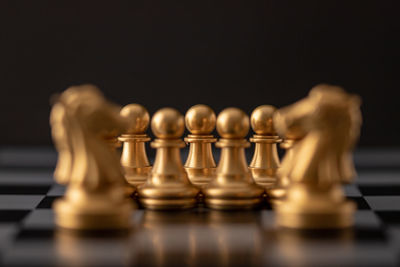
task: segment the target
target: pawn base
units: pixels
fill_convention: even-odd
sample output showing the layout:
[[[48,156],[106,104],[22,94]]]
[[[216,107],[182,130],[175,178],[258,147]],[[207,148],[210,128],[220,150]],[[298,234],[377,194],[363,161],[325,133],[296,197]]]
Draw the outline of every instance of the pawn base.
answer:
[[[140,167],[136,168],[130,167],[124,167],[125,173],[125,178],[127,182],[131,185],[136,188],[138,186],[145,183],[147,180],[152,168],[151,166],[146,166],[144,167]]]
[[[215,176],[216,170],[216,168],[197,168],[185,167],[185,169],[188,175],[188,178],[192,184],[200,188],[204,189],[212,180]]]
[[[190,209],[195,207],[197,203],[196,198],[190,199],[168,199],[146,198],[139,198],[140,204],[145,208],[151,210],[181,210]]]
[[[205,202],[206,206],[212,209],[219,210],[246,210],[253,209],[260,205],[261,203],[261,198],[259,197],[260,198],[246,199],[225,199],[209,198],[205,198]]]
[[[272,180],[270,177],[265,177],[267,178],[257,178],[259,179],[254,178],[255,183],[262,187],[266,189],[267,190],[274,187],[276,184],[276,180]]]
[[[179,186],[175,185],[171,186],[155,186],[151,184],[145,184],[138,187],[138,198],[140,203],[144,208],[152,210],[180,210],[189,209],[195,207],[197,203],[197,198],[199,191],[197,188],[191,185],[185,185]]]
[[[239,184],[232,186],[225,186],[211,185],[204,189],[204,200],[207,207],[218,210],[243,210],[252,209],[260,205],[262,201],[262,197],[264,192],[263,188],[260,187],[255,184]]]
[[[277,179],[275,175],[276,171],[276,170],[271,168],[267,169],[256,168],[254,167],[249,167],[250,172],[251,170],[252,176],[253,178],[256,183],[266,189],[272,188],[272,187],[276,185],[277,181]]]

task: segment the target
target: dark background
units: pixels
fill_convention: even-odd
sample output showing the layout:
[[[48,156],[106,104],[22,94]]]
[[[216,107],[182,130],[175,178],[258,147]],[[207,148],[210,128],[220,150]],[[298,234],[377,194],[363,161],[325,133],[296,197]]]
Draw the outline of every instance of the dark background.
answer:
[[[360,144],[364,146],[399,146],[399,70],[396,66],[400,59],[399,5],[392,1],[284,1],[280,0],[204,1],[184,0],[180,1],[152,0],[118,1],[2,1],[0,3],[0,145],[51,145],[48,119],[50,108],[49,99],[52,94],[63,90],[72,85],[90,83],[98,85],[110,99],[123,105],[133,102],[144,104],[151,113],[164,106],[173,106],[183,112],[193,104],[202,103],[210,105],[218,112],[229,106],[237,106],[249,113],[259,104],[273,104],[279,107],[289,104],[305,96],[310,88],[321,82],[336,84],[362,96],[364,122]]]

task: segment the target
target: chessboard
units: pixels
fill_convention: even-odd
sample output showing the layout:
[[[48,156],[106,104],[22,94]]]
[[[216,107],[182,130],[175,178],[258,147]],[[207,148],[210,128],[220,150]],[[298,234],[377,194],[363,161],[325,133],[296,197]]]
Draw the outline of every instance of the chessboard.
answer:
[[[155,212],[137,208],[132,215],[133,227],[130,232],[111,236],[103,233],[87,236],[55,229],[52,202],[63,195],[65,188],[53,182],[53,171],[56,161],[56,153],[50,148],[2,148],[0,152],[0,263],[4,266],[260,266],[398,266],[400,262],[400,150],[362,149],[356,151],[355,159],[358,175],[355,183],[344,187],[346,196],[357,203],[358,208],[355,214],[355,224],[353,228],[340,231],[297,231],[277,228],[274,223],[274,212],[269,205],[264,205],[261,209],[245,212],[217,212],[201,207],[185,212]]]

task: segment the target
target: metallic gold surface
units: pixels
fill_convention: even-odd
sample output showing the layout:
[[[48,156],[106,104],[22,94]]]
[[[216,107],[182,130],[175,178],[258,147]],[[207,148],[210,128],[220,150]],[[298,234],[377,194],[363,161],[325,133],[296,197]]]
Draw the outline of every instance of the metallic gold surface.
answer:
[[[151,166],[147,157],[145,146],[145,142],[151,141],[146,132],[149,124],[150,118],[148,111],[141,105],[137,104],[130,104],[121,109],[120,115],[130,121],[130,124],[126,132],[119,137],[119,141],[123,142],[123,146],[121,158],[121,164],[124,170],[126,179],[129,184],[136,187],[146,181],[151,170]]]
[[[276,173],[280,164],[276,145],[282,141],[276,133],[272,120],[273,113],[275,112],[276,108],[270,105],[263,105],[256,108],[251,115],[251,125],[253,130],[256,134],[249,140],[255,144],[255,148],[252,160],[249,166],[249,168],[256,183],[267,189],[272,188],[277,182]]]
[[[121,147],[121,143],[119,139],[118,138],[118,134],[114,129],[104,137],[104,139],[109,146],[113,152],[113,153],[117,153],[119,156],[120,151],[119,148]],[[127,197],[132,197],[136,189],[135,188],[135,187],[130,184],[126,181],[125,180],[124,187],[124,192]]]
[[[188,177],[192,184],[202,188],[210,182],[215,176],[216,166],[212,152],[211,143],[215,143],[217,139],[214,136],[209,134],[215,129],[216,118],[215,114],[211,108],[205,105],[200,104],[192,107],[188,110],[185,116],[185,121],[187,129],[191,132],[185,139],[185,142],[190,144],[189,153],[186,162],[184,166],[187,172]]]
[[[271,187],[266,189],[266,191],[270,201],[273,204],[277,204],[281,203],[281,199],[283,199],[286,195],[286,190],[290,183],[290,178],[281,173],[280,168],[279,168],[276,173],[277,180],[275,184]],[[280,143],[280,147],[286,150],[284,157],[287,160],[292,157],[292,153],[293,154],[291,149],[297,140],[296,139],[292,139],[291,140],[290,135],[286,135],[282,143]]]
[[[104,139],[110,147],[112,150],[117,152],[117,149],[121,147],[121,143],[118,139],[118,137],[117,135],[113,136],[115,135],[108,135],[104,137]]]
[[[154,114],[151,124],[153,132],[157,138],[150,145],[157,150],[154,166],[146,183],[138,187],[139,201],[145,208],[157,210],[184,209],[191,208],[196,205],[196,198],[199,191],[188,179],[187,174],[182,164],[180,156],[180,149],[186,145],[180,138],[184,130],[184,118],[177,110],[170,108],[163,108]]]
[[[108,102],[96,87],[89,85],[83,85],[69,88],[61,94],[52,109],[50,117],[53,139],[57,149],[60,152],[56,170],[54,175],[56,180],[68,186],[64,197],[54,203],[55,217],[56,223],[59,227],[78,230],[99,230],[129,228],[132,205],[124,196],[125,182],[117,155],[110,146],[105,137],[112,131],[123,131],[127,125],[126,121],[119,116],[119,107]]]
[[[180,139],[184,131],[184,119],[182,115],[175,109],[171,108],[163,108],[156,113],[153,117],[151,121],[151,126],[153,134],[160,139]]]
[[[222,138],[215,145],[221,148],[221,155],[217,170],[216,178],[210,182],[204,190],[205,204],[211,208],[221,210],[250,209],[260,204],[264,189],[255,184],[247,165],[244,152],[244,148],[250,145],[244,138],[247,134],[249,129],[249,118],[244,112],[236,108],[227,108],[220,113],[217,119],[217,130]]]
[[[358,138],[361,124],[360,101],[359,97],[348,94],[340,87],[325,85],[318,85],[312,89],[307,97],[292,105],[278,110],[274,116],[274,124],[279,134],[284,135],[289,132],[291,138],[301,139],[293,144],[291,157],[284,157],[280,170],[283,176],[289,177],[290,181],[286,198],[282,203],[276,206],[277,217],[277,224],[284,227],[305,229],[332,228],[350,227],[353,223],[353,215],[355,208],[355,204],[345,198],[341,188],[342,183],[351,181],[356,175],[351,153]]]

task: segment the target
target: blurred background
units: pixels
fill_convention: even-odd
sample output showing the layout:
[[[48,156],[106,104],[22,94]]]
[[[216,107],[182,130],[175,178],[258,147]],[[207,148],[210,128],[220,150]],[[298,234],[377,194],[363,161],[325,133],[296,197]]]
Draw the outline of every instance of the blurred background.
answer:
[[[72,85],[91,83],[100,87],[108,98],[122,105],[135,102],[145,105],[151,114],[161,107],[170,106],[177,108],[183,113],[191,106],[198,103],[208,104],[218,112],[229,106],[239,107],[249,113],[260,104],[272,104],[279,107],[289,104],[305,96],[312,87],[320,83],[329,83],[342,86],[350,92],[358,94],[363,98],[362,110],[364,118],[360,147],[400,147],[399,128],[399,92],[400,30],[398,1],[341,1],[333,0],[317,1],[244,0],[236,1],[176,1],[154,0],[116,1],[15,1],[1,0],[0,8],[0,146],[45,146],[52,145],[48,120],[50,108],[50,97]]]

